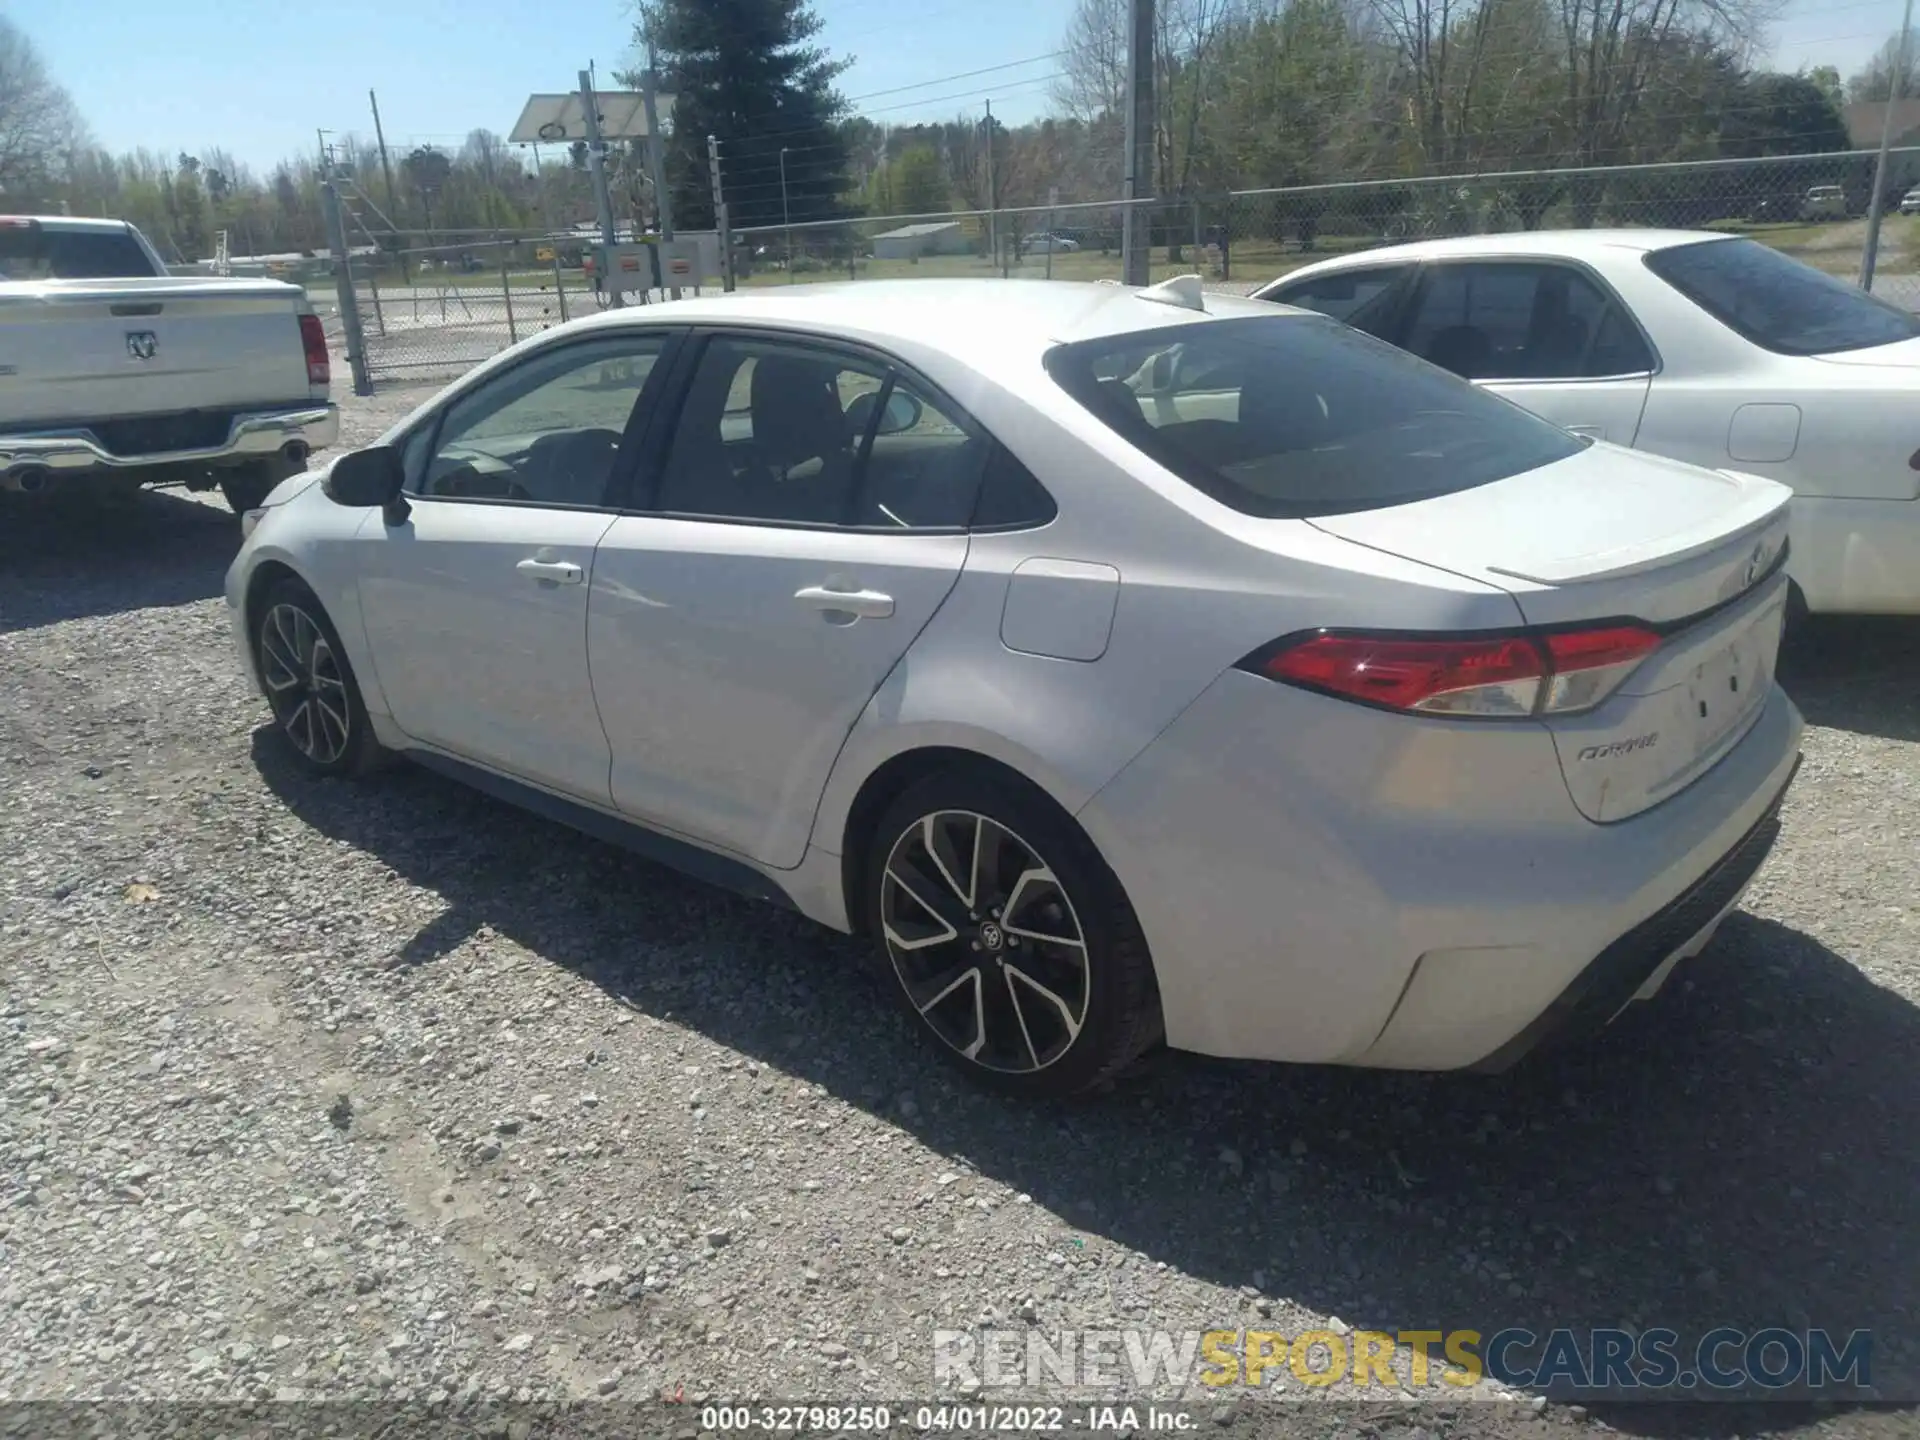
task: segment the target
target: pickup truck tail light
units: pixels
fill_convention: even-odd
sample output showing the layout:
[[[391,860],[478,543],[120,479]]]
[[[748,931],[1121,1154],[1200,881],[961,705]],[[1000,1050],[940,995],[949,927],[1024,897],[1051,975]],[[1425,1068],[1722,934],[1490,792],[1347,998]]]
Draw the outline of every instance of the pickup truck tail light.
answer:
[[[331,376],[330,357],[321,321],[314,314],[303,314],[298,317],[310,385],[330,386]]]

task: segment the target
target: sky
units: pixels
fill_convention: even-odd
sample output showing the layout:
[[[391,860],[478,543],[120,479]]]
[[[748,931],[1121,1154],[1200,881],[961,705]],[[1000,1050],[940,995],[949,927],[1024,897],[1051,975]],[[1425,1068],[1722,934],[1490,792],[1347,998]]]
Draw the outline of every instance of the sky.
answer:
[[[316,129],[371,136],[368,90],[376,91],[389,147],[403,151],[423,142],[453,148],[475,127],[508,133],[530,93],[573,89],[579,68],[593,62],[604,86],[633,59],[628,0],[570,0],[544,6],[513,0],[342,0],[295,5],[287,0],[0,0],[0,10],[28,33],[54,77],[68,89],[100,142],[114,152],[143,145],[164,154],[220,148],[262,171],[287,155],[316,153]],[[947,118],[991,100],[997,116],[1016,124],[1045,112],[1072,0],[814,0],[825,26],[819,40],[834,55],[855,59],[840,86],[861,112],[895,123]],[[1785,70],[1828,63],[1849,74],[1899,25],[1903,0],[1785,0],[1767,63]]]

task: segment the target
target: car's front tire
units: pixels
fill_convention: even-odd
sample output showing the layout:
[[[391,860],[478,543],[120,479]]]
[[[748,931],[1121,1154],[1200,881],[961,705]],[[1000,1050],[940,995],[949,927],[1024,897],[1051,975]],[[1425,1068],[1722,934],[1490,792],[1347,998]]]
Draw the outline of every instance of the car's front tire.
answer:
[[[910,786],[888,806],[875,828],[864,872],[864,915],[896,994],[925,1037],[972,1078],[993,1088],[1030,1097],[1064,1097],[1091,1090],[1114,1078],[1162,1037],[1158,992],[1145,939],[1123,890],[1083,832],[1048,800],[992,772],[938,771]]]
[[[252,626],[255,661],[280,737],[302,769],[319,776],[358,776],[376,768],[388,754],[374,736],[360,690],[337,631],[312,590],[295,579],[283,579],[271,586],[255,609]]]

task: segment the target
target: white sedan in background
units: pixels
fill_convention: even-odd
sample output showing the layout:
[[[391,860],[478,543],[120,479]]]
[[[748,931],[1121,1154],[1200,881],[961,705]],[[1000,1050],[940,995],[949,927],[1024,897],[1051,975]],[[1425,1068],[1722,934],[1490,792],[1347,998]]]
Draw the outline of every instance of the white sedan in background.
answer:
[[[1309,265],[1258,290],[1257,297],[1332,315],[1439,364],[1577,433],[1698,464],[1767,476],[1793,488],[1790,571],[1805,607],[1816,612],[1916,614],[1920,606],[1920,318],[1751,240],[1709,232],[1598,230],[1466,237],[1388,247]]]
[[[616,311],[541,333],[486,364],[320,477],[290,481],[250,516],[226,588],[241,655],[297,761],[320,775],[355,774],[395,750],[526,807],[867,937],[911,1023],[976,1079],[1031,1095],[1086,1090],[1159,1041],[1216,1055],[1422,1069],[1504,1065],[1550,1032],[1604,1024],[1702,945],[1765,858],[1797,759],[1801,719],[1772,677],[1785,599],[1786,489],[1590,443],[1327,318],[1203,292],[1192,276],[1150,290],[1028,281],[913,281],[783,287]]]

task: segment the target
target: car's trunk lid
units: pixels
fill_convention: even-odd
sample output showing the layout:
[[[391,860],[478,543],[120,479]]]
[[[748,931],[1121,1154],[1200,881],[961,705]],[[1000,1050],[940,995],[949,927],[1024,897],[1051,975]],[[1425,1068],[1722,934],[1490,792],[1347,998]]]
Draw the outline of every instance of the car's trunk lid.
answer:
[[[1846,366],[1891,367],[1898,369],[1920,369],[1920,336],[1887,344],[1814,355],[1807,358],[1827,363]]]
[[[304,301],[298,288],[274,281],[173,278],[140,278],[121,280],[16,282],[0,284],[0,372],[9,376],[0,390],[0,425],[16,427],[274,404],[304,399],[310,390],[298,319]]]
[[[1758,717],[1773,679],[1787,584],[1782,566],[1790,491],[1774,482],[1728,472],[1713,472],[1597,444],[1555,465],[1484,486],[1403,506],[1314,519],[1315,526],[1356,543],[1460,574],[1508,591],[1528,626],[1594,628],[1637,622],[1662,634],[1662,643],[1601,706],[1583,715],[1548,717],[1572,800],[1584,815],[1599,822],[1625,819],[1672,795],[1712,767]]]

